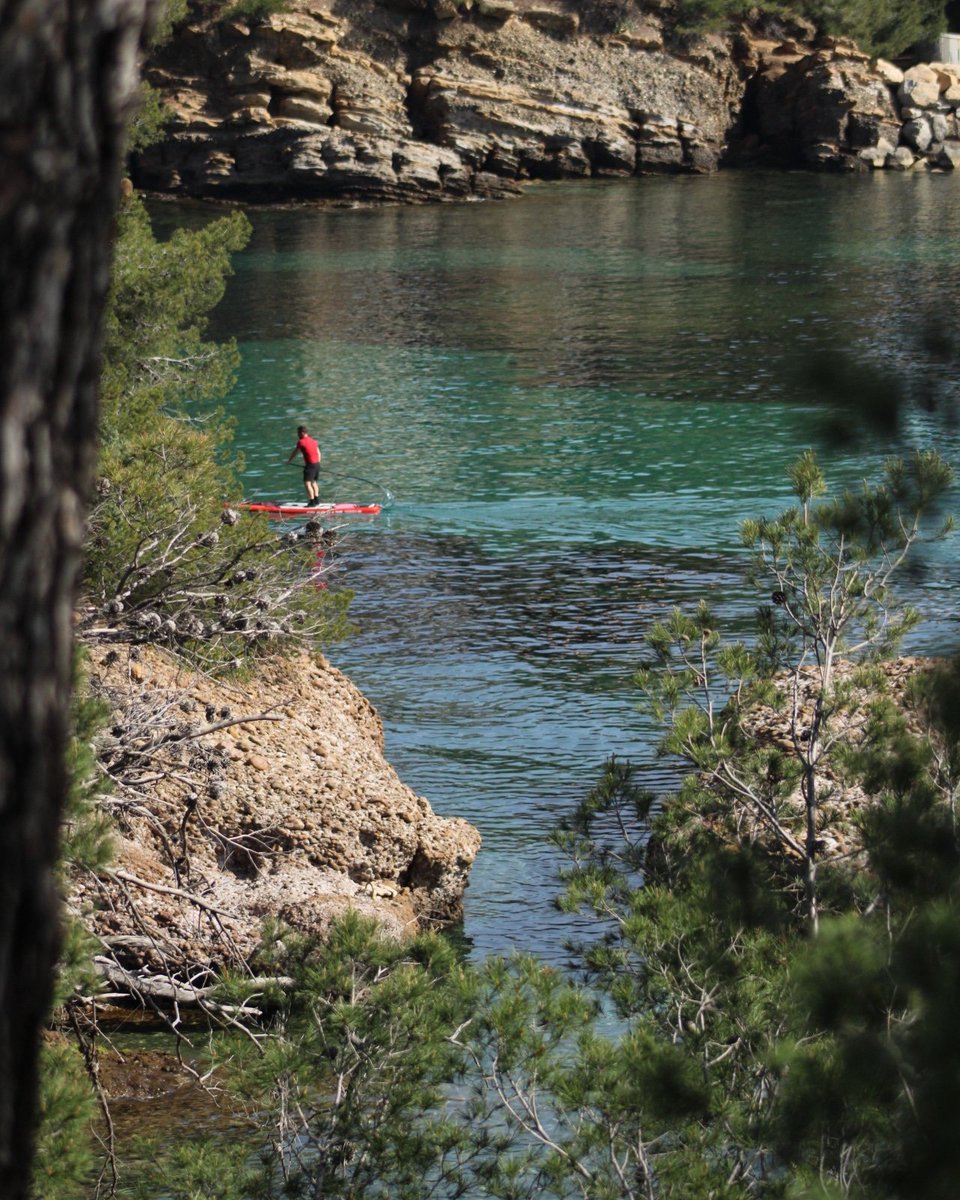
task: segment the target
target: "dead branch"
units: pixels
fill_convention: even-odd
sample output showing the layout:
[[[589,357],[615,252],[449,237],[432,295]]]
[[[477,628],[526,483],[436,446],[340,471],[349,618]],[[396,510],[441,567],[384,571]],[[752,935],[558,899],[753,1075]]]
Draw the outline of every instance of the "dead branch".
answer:
[[[236,915],[208,903],[190,892],[181,889],[148,882],[122,871],[105,871],[107,877],[148,890],[179,897],[205,911],[232,919],[237,919]]]
[[[111,958],[95,955],[94,963],[99,974],[115,987],[124,987],[127,995],[134,993],[159,1001],[192,1007],[201,1007],[218,1015],[235,1017],[261,1017],[263,1012],[245,1001],[239,1005],[225,1005],[211,999],[222,986],[220,981],[204,986],[179,982],[170,975],[150,974],[128,970]],[[245,981],[252,998],[273,986],[288,991],[296,982],[288,976],[272,977],[256,977]]]

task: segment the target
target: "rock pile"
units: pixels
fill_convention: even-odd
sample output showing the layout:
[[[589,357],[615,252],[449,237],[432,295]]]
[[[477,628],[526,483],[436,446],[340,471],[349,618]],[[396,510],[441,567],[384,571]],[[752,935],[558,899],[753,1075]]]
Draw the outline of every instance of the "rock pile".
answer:
[[[265,921],[275,919],[297,931],[320,934],[334,916],[351,907],[376,918],[398,937],[430,922],[457,919],[480,837],[465,820],[442,818],[398,778],[383,756],[382,725],[375,711],[349,680],[321,657],[263,661],[249,681],[224,683],[186,670],[182,663],[157,648],[94,651],[90,675],[94,692],[106,701],[113,714],[98,751],[115,784],[105,803],[115,819],[117,860],[107,873],[74,878],[69,903],[101,941],[118,969],[184,975],[184,963],[194,976],[246,959],[257,944]]]
[[[960,167],[960,65],[934,63],[917,65],[904,72],[884,64],[878,64],[895,93],[901,124],[898,144],[894,146],[881,140],[876,146],[862,151],[859,157],[874,167],[881,166],[909,169],[921,162],[951,170]]]
[[[733,153],[737,161],[766,161],[781,165],[795,164],[828,169],[912,169],[917,166],[953,170],[960,164],[960,67],[944,64],[918,64],[904,70],[882,60],[873,61],[847,39],[823,40],[811,52],[794,41],[774,43],[760,39],[750,45],[754,68],[744,105],[746,117]]]

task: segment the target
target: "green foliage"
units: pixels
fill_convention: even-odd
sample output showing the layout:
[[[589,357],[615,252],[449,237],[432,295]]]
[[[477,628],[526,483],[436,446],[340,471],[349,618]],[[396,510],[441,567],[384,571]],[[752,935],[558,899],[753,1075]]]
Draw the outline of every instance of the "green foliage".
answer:
[[[189,13],[189,0],[166,0],[160,7],[156,16],[151,36],[151,45],[162,44],[168,40],[174,27],[186,19]]]
[[[41,1054],[39,1130],[35,1161],[35,1190],[46,1200],[74,1200],[88,1180],[97,1158],[93,1127],[99,1109],[80,1043],[59,1034],[48,1035]],[[89,697],[84,683],[83,658],[77,666],[72,708],[73,734],[68,748],[69,790],[63,819],[60,866],[62,874],[69,869],[95,870],[109,861],[112,853],[109,826],[96,804],[105,787],[97,766],[92,744],[107,717],[103,706]],[[76,916],[65,917],[54,995],[55,1012],[62,1016],[64,1008],[77,994],[94,995],[100,984],[92,962],[97,946]]]
[[[129,125],[127,149],[128,153],[135,153],[161,140],[165,128],[172,116],[171,110],[166,107],[158,91],[145,82],[140,83],[140,104]]]
[[[164,129],[173,116],[172,112],[164,103],[158,91],[142,79],[140,85],[140,103],[128,125],[127,142],[127,154],[135,153],[162,139]],[[186,18],[188,11],[188,0],[165,0],[154,8],[154,19],[149,41],[152,47],[163,44],[171,37],[174,27]]]
[[[316,1195],[351,1198],[385,1196],[417,1200],[442,1179],[455,1179],[469,1131],[444,1113],[444,1089],[458,1074],[463,1054],[453,1040],[473,989],[448,943],[430,934],[404,944],[385,938],[374,923],[350,913],[332,927],[325,945],[290,943],[282,954],[275,933],[270,939],[271,960],[296,974],[300,986],[259,1053],[248,1043],[220,1047],[230,1060],[230,1078],[237,1088],[235,1104],[256,1113],[273,1112],[277,1124],[272,1136],[265,1132],[265,1179],[273,1179],[276,1195]],[[218,1195],[255,1195],[234,1174]],[[186,1150],[174,1176],[181,1179],[191,1157]],[[168,1165],[161,1161],[157,1170],[166,1182]],[[194,1152],[201,1157],[210,1151],[201,1143]]]
[[[612,1126],[642,1105],[645,1169],[652,1194],[678,1198],[690,1195],[740,1196],[747,1184],[761,1194],[778,1194],[776,1176],[768,1177],[772,1162],[759,1129],[776,1086],[776,1073],[767,1060],[773,1040],[783,1029],[783,1002],[789,956],[802,940],[772,860],[760,847],[735,840],[735,832],[717,819],[716,800],[692,780],[679,796],[653,810],[630,768],[611,762],[605,778],[577,813],[575,843],[568,832],[560,837],[574,853],[574,865],[568,873],[565,906],[586,906],[600,919],[598,934],[578,950],[594,984],[606,995],[629,1030],[627,1043],[643,1044],[645,1059],[667,1066],[678,1056],[688,1077],[667,1070],[661,1078],[672,1083],[666,1092],[649,1077],[642,1082],[646,1098],[632,1097],[627,1108],[607,1108]],[[697,1080],[697,1104],[693,1094],[672,1089],[684,1077]],[[610,1080],[604,1085],[612,1101],[618,1093]],[[617,1042],[613,1053],[620,1058],[624,1046]],[[671,1112],[670,1093],[681,1108]],[[626,1188],[610,1194],[632,1195]]]
[[[166,243],[155,240],[145,208],[134,198],[121,212],[104,353],[100,479],[86,544],[84,590],[90,603],[83,626],[123,630],[134,640],[160,640],[206,662],[241,662],[245,653],[289,642],[331,641],[345,633],[349,594],[329,592],[317,578],[330,537],[316,523],[280,538],[263,519],[244,519],[223,509],[223,497],[238,490],[229,453],[231,428],[216,408],[202,418],[186,415],[187,401],[194,414],[219,399],[231,383],[237,348],[203,340],[208,314],[222,296],[231,256],[247,242],[250,224],[237,212],[195,231],[179,230]]]
[[[916,906],[953,889],[958,849],[948,802],[956,789],[947,719],[933,744],[910,737],[904,718],[877,693],[883,678],[870,663],[893,646],[912,618],[896,606],[890,583],[913,544],[946,529],[936,510],[951,473],[935,455],[889,464],[883,483],[830,501],[816,460],[807,452],[789,472],[799,504],[778,517],[744,523],[744,540],[754,553],[753,580],[774,596],[760,611],[755,644],[725,643],[705,602],[692,615],[676,610],[647,635],[654,661],[637,674],[654,711],[669,722],[662,748],[695,768],[676,797],[655,806],[629,766],[615,763],[557,840],[572,858],[564,907],[587,906],[602,922],[597,937],[581,949],[584,963],[625,1020],[661,1045],[679,1046],[701,1070],[709,1101],[695,1125],[676,1119],[670,1127],[670,1154],[651,1154],[659,1195],[693,1195],[692,1160],[723,1163],[727,1179],[762,1195],[829,1195],[859,1176],[889,1190],[905,1162],[920,1170],[907,1147],[923,1144],[916,1115],[908,1120],[912,1141],[900,1134],[909,1097],[932,1063],[918,1062],[903,1074],[929,1003],[918,1000],[919,963],[950,960],[949,922],[941,912],[931,917],[936,936],[909,918]],[[839,778],[856,774],[888,797],[862,821],[871,870],[849,877],[842,860],[820,863],[821,803]],[[757,736],[757,710],[763,704],[786,716],[787,742]],[[794,908],[799,882],[803,881],[803,911],[847,913],[809,925],[821,935],[811,942]],[[903,913],[903,957],[890,956],[891,912]],[[844,731],[852,720],[868,724],[861,748],[844,747]],[[950,711],[933,699],[932,683],[923,691],[928,714]],[[938,1099],[946,1104],[948,1069],[941,1069]],[[839,669],[842,655],[860,661],[857,670]],[[864,1189],[863,1196],[910,1193]],[[942,995],[955,994],[949,970]]]
[[[676,10],[679,27],[682,32],[700,33],[723,27],[742,18],[747,6],[737,0],[678,0]]]
[[[109,718],[108,706],[90,696],[85,675],[85,657],[81,651],[76,669],[71,713],[72,733],[67,752],[67,762],[70,784],[62,820],[60,864],[62,869],[79,866],[95,870],[109,862],[113,855],[111,836],[112,827],[98,806],[98,802],[110,788],[98,765],[94,742]]]
[[[479,969],[465,967],[441,938],[420,938],[405,946],[383,940],[372,925],[350,915],[333,927],[325,947],[300,946],[295,961],[284,964],[301,982],[288,1011],[257,1054],[245,1045],[222,1047],[237,1094],[234,1104],[260,1116],[263,1166],[255,1171],[222,1161],[215,1195],[279,1195],[410,1198],[471,1194],[517,1200],[521,1197],[583,1195],[602,1200],[652,1194],[688,1196],[692,1180],[717,1197],[735,1196],[733,1163],[703,1132],[712,1118],[728,1125],[737,1115],[705,1077],[703,1053],[715,1046],[705,1005],[700,1004],[703,1028],[684,1029],[682,1038],[661,1035],[671,1016],[638,1017],[616,1037],[606,1028],[597,996],[527,956],[490,960]],[[160,1154],[146,1196],[163,1189],[184,1197],[212,1147],[201,1141],[192,1153],[184,1146],[172,1166]],[[728,964],[717,971],[734,986],[738,971]],[[265,1111],[276,1114],[272,1137],[262,1126]]]
[[[865,52],[892,58],[938,36],[947,28],[945,0],[804,0],[800,11],[824,33],[852,37]]]
[[[262,20],[275,13],[285,11],[288,6],[289,0],[234,0],[227,10],[227,16],[231,18],[237,17],[254,20]]]
[[[839,1177],[843,1162],[856,1166],[857,1183],[851,1190],[856,1197],[939,1198],[952,1194],[960,1162],[952,1117],[957,1099],[956,1064],[960,1055],[954,1012],[960,985],[960,905],[953,899],[928,902],[910,912],[891,906],[880,920],[849,919],[830,923],[795,973],[796,1025],[802,1036],[782,1049],[785,1081],[779,1114],[780,1150],[792,1159],[815,1148],[832,1162]]]
[[[40,1094],[39,1123],[34,1172],[34,1194],[41,1200],[75,1200],[87,1191],[97,1158],[93,1127],[97,1114],[97,1102],[80,1050],[75,1043],[59,1036],[49,1036],[42,1047],[40,1067]]]
[[[269,1168],[252,1155],[246,1141],[228,1145],[210,1139],[195,1143],[183,1143],[170,1147],[159,1148],[149,1143],[140,1146],[138,1154],[143,1156],[146,1165],[133,1182],[133,1196],[138,1200],[157,1200],[158,1188],[157,1154],[161,1163],[162,1193],[164,1200],[266,1200],[279,1194],[273,1190]],[[297,1195],[292,1190],[287,1196]]]
[[[883,677],[872,662],[909,620],[896,607],[890,583],[909,549],[940,522],[936,505],[950,474],[934,455],[889,465],[883,483],[831,501],[813,455],[803,455],[790,472],[797,506],[744,527],[758,584],[776,594],[760,611],[755,642],[725,642],[706,603],[690,615],[676,611],[649,631],[653,662],[638,677],[668,724],[663,748],[693,767],[675,798],[656,800],[632,765],[615,760],[554,839],[569,858],[562,907],[594,914],[593,934],[576,950],[586,985],[525,955],[468,968],[436,937],[396,946],[355,916],[338,923],[323,946],[269,929],[258,967],[299,981],[260,1052],[230,1046],[232,1081],[247,1112],[275,1114],[256,1173],[210,1182],[211,1194],[419,1199],[425,1195],[685,1200],[689,1197],[943,1197],[959,1165],[951,1138],[960,1047],[951,1023],[960,981],[960,854],[951,806],[957,780],[956,672],[933,673],[916,697],[912,723],[923,717],[932,736],[917,742],[906,719],[880,692]],[[822,862],[820,799],[856,775],[879,796],[861,821],[864,851],[855,871],[844,858]],[[758,738],[755,714],[763,704],[788,713],[788,738]],[[861,744],[844,750],[842,715],[862,726]],[[167,1191],[186,1198],[189,1192],[181,1163]],[[854,656],[854,669],[839,670],[840,655]],[[824,917],[810,921],[811,896]]]
[[[239,211],[195,231],[177,230],[166,243],[155,240],[145,207],[136,197],[124,205],[119,218],[110,303],[106,319],[102,392],[104,433],[108,442],[144,428],[165,406],[178,407],[186,397],[204,402],[221,395],[231,380],[236,360],[236,347],[205,344],[201,337],[210,311],[222,297],[232,255],[247,243],[251,226]]]
[[[262,22],[272,15],[289,9],[290,0],[189,0],[190,7],[204,19],[210,19],[226,22],[238,19],[256,24]]]
[[[960,850],[955,817],[957,729],[950,703],[959,682],[954,663],[924,675],[917,690],[927,705],[922,737],[908,730],[904,718],[881,712],[864,755],[865,778],[879,800],[863,818],[863,838],[868,851],[874,899],[865,917],[831,921],[795,967],[792,989],[794,1039],[782,1047],[783,1101],[778,1117],[779,1145],[788,1159],[825,1153],[835,1164],[838,1177],[850,1180],[849,1195],[866,1200],[940,1200],[954,1192],[960,1161],[951,1115],[957,1105],[960,1053],[954,1016],[960,985]]]
[[[895,57],[938,36],[947,28],[945,0],[790,0],[769,0],[762,8],[765,13],[781,13],[788,17],[793,14],[812,22],[820,35],[852,37],[865,52],[878,56]],[[676,9],[680,29],[690,33],[719,28],[740,20],[750,12],[751,6],[739,0],[679,0]]]

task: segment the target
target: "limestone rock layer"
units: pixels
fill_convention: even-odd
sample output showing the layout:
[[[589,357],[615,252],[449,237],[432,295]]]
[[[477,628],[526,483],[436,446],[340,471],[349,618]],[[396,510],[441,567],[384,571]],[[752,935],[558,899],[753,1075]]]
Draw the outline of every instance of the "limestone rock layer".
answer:
[[[585,28],[574,5],[523,0],[480,0],[472,5],[431,6],[371,0],[291,0],[283,10],[257,19],[205,19],[183,27],[149,67],[148,77],[176,114],[165,141],[139,157],[136,183],[149,189],[260,200],[319,198],[389,200],[454,199],[511,194],[527,179],[619,175],[648,171],[710,171],[717,167],[744,88],[739,69],[723,39],[703,39],[681,56],[666,47],[664,22],[657,13],[637,14],[613,33]]]
[[[960,159],[960,72],[940,63],[904,71],[870,60],[852,43],[837,39],[815,43],[811,25],[760,13],[727,33],[693,36],[678,30],[669,0],[613,4],[584,0],[287,0],[281,10],[241,18],[229,7],[183,25],[148,65],[147,76],[174,114],[163,141],[137,156],[134,182],[147,190],[265,202],[316,200],[391,202],[497,197],[515,193],[526,180],[712,171],[723,165],[777,165],[832,169],[932,166],[951,170]]]

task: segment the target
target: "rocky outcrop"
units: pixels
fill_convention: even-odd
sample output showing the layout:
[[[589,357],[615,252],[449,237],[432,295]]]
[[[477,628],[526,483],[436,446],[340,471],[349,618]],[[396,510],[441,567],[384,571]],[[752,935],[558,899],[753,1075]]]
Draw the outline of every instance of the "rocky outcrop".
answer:
[[[251,199],[341,198],[379,200],[454,199],[512,194],[526,179],[634,174],[649,171],[711,171],[718,165],[743,94],[740,71],[722,38],[701,38],[681,51],[668,48],[669,24],[654,7],[619,6],[626,14],[611,32],[589,28],[576,5],[560,0],[480,0],[470,5],[435,2],[431,8],[372,0],[291,0],[284,10],[258,20],[202,19],[183,28],[150,67],[148,77],[176,114],[165,141],[137,159],[136,183],[150,189]]]
[[[871,61],[849,40],[814,40],[814,28],[804,21],[758,13],[726,34],[693,37],[679,32],[671,0],[461,0],[287,0],[282,10],[255,18],[210,15],[190,22],[160,51],[146,73],[175,115],[163,142],[137,156],[134,182],[149,190],[257,201],[312,199],[399,201],[478,198],[514,194],[526,180],[712,171],[721,165],[771,165],[837,169],[930,165],[950,169],[960,160],[960,74],[937,63],[902,72],[889,64]]]
[[[350,907],[378,919],[392,935],[404,936],[427,923],[457,919],[480,838],[467,821],[437,817],[428,803],[403,784],[383,757],[382,725],[375,711],[357,689],[322,657],[264,661],[245,682],[212,681],[157,648],[94,651],[89,679],[114,714],[98,752],[115,785],[106,803],[116,825],[116,860],[108,871],[74,878],[69,903],[104,945],[106,972],[117,983],[121,972],[149,970],[194,976],[248,959],[269,919],[304,933],[321,934],[333,917]]]
[[[745,97],[742,133],[733,148],[733,161],[834,169],[912,169],[917,166],[953,169],[960,163],[960,67],[942,64],[918,64],[904,71],[887,62],[871,60],[851,42],[843,39],[823,40],[812,52],[793,41],[774,43],[757,38],[748,46],[753,69]]]

